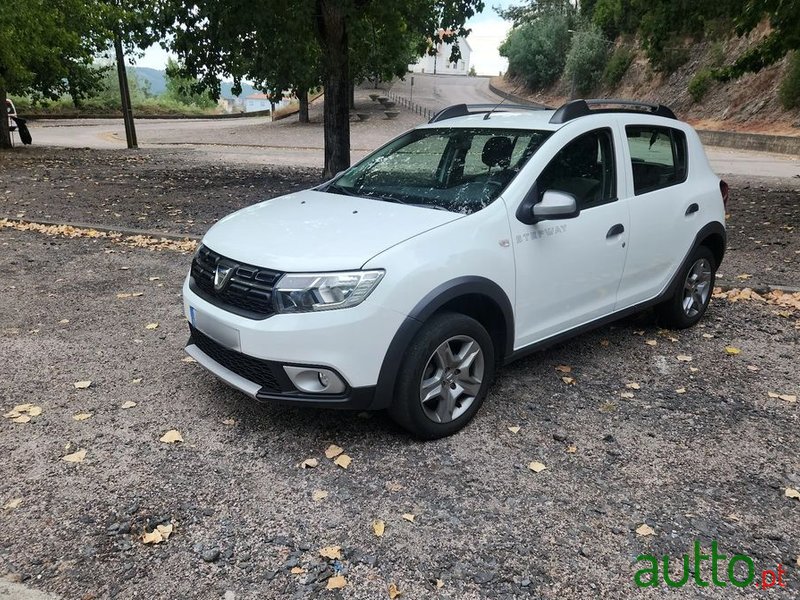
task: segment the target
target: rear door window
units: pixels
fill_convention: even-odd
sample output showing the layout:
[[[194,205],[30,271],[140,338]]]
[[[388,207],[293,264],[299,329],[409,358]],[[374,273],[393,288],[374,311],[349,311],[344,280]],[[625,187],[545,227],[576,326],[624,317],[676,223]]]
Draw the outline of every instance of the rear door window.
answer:
[[[635,194],[638,195],[679,184],[686,180],[687,173],[686,146],[686,138],[683,132],[672,128],[634,125],[625,127],[630,150]]]

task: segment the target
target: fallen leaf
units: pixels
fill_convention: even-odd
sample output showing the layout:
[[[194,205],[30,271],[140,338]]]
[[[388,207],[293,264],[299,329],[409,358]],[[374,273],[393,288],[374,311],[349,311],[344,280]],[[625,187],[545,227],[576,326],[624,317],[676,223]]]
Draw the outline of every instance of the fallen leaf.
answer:
[[[633,333],[634,335],[643,336],[645,332],[644,330],[634,330]]]
[[[62,457],[62,460],[67,462],[78,463],[83,462],[86,456],[87,452],[85,449],[80,449],[80,450]]]
[[[797,396],[792,394],[782,394],[778,397],[782,400],[792,403],[797,402]]]
[[[18,508],[21,504],[23,499],[21,498],[15,498],[8,501],[3,505],[3,509],[10,510]]]
[[[435,585],[436,588],[439,589],[443,587],[444,585],[444,581],[440,579],[437,579]],[[800,565],[800,557],[798,557],[798,565]]]
[[[31,417],[27,415],[24,414],[12,419],[12,422],[17,423],[27,423],[31,421]]]
[[[137,403],[129,400],[129,401],[124,402],[121,406],[122,409],[129,409],[134,407],[138,404]]]
[[[741,353],[741,349],[731,346],[726,346],[724,351],[728,354],[733,355],[737,355]]]
[[[635,397],[635,394],[631,392],[623,391],[624,392],[620,392],[620,397],[624,398],[631,399]]]
[[[403,489],[403,486],[397,482],[392,481],[388,481],[385,485],[385,489],[390,492],[397,492]]]
[[[3,417],[9,419],[13,419],[18,417],[22,414],[18,412],[13,410],[4,414]]]
[[[800,499],[800,493],[797,489],[791,488],[786,488],[785,492],[785,496],[789,498],[798,499]]]
[[[699,371],[699,368],[691,366],[689,368],[690,373],[691,372],[695,372]]]
[[[152,281],[156,281],[160,280],[160,277],[156,276],[153,276],[148,278],[148,280],[152,282]]]
[[[678,394],[682,394],[686,393],[686,388],[682,387],[677,389],[674,391]]]
[[[131,381],[132,384],[138,384],[142,382],[142,379],[140,378],[136,378]]]
[[[609,341],[605,339],[604,339],[600,341],[600,345],[604,347],[606,347],[609,345]],[[436,580],[439,581],[441,580]]]
[[[154,330],[158,328],[160,324],[156,323],[150,323],[146,325],[145,328],[149,330]]]
[[[333,459],[338,456],[344,452],[343,448],[340,447],[332,443],[325,451],[325,456],[329,459]]]
[[[194,358],[190,356],[185,356],[187,357],[181,358],[182,362],[189,363],[194,363],[198,362]]]
[[[546,469],[546,465],[542,463],[537,461],[532,461],[534,462],[529,463],[528,468],[533,471],[533,472],[538,473]]]
[[[521,427],[519,426],[509,426],[508,429],[511,432],[515,434],[516,434],[520,431]]]
[[[774,399],[775,399],[779,398],[780,395],[779,394],[775,392],[769,391],[768,393],[768,397]]]
[[[752,372],[756,372],[760,370],[761,369],[757,366],[753,365],[747,365],[746,369]]]
[[[24,412],[26,412],[35,406],[31,403],[27,403],[25,404],[16,405],[12,410],[19,413]]]
[[[744,273],[736,276],[736,279],[742,280],[746,280],[752,277],[750,276],[752,275]]]
[[[291,568],[291,574],[298,575],[303,574],[307,571],[303,568],[298,566]]]
[[[59,322],[59,324],[67,324],[69,323],[69,319],[61,319]]]
[[[92,413],[79,413],[72,416],[73,420],[80,421],[82,421],[88,419],[92,416]]]
[[[415,520],[415,516],[417,515],[410,513],[405,513],[401,515],[404,520],[405,520],[413,523]]]
[[[561,377],[561,379],[565,384],[570,385],[574,385],[575,383],[575,379],[571,377],[567,376],[565,376]]]
[[[709,333],[704,333],[703,332],[702,337],[705,338],[709,339],[714,338],[714,335]]]
[[[333,560],[342,560],[341,550],[341,546],[327,546],[320,549],[319,552],[320,556]]]
[[[122,299],[129,298],[133,295],[130,293],[117,293],[116,296],[118,299]]]
[[[233,426],[236,425],[236,420],[232,418],[227,418],[223,420],[222,423],[229,426]]]
[[[87,380],[83,381],[79,381],[73,384],[75,389],[86,389],[90,387],[93,381]]]
[[[144,533],[142,537],[142,542],[145,544],[157,544],[167,540],[173,531],[173,524],[164,525],[160,523],[153,531]]]
[[[686,362],[690,362],[693,360],[691,356],[687,355],[678,355],[677,358],[678,361]]]
[[[384,521],[380,520],[374,520],[372,523],[372,527],[374,534],[378,537],[383,537],[385,529],[385,525]]]
[[[351,457],[345,454],[341,454],[333,461],[336,465],[346,470],[350,465],[352,461]]]
[[[639,383],[634,383],[636,382],[632,383],[628,383],[627,382],[626,387],[630,389],[639,390],[641,387]]]
[[[638,535],[643,536],[648,536],[655,535],[655,530],[646,524],[643,524],[635,530]]]
[[[576,453],[577,451],[577,447],[573,445],[571,445],[566,448],[566,452],[569,453]]]
[[[645,340],[645,344],[649,345],[650,346],[656,346],[657,344],[657,340],[653,339],[648,339],[650,340]]]
[[[387,589],[390,600],[393,600],[403,594],[400,591],[395,583],[390,583]]]
[[[310,459],[306,459],[300,463],[300,467],[304,469],[309,468],[313,468],[317,467],[319,463],[318,459],[314,458],[308,458]]]
[[[171,444],[184,441],[179,431],[174,429],[166,432],[160,439],[161,442]]]
[[[555,370],[562,373],[570,373],[573,369],[569,366],[563,365],[559,365],[555,367]]]
[[[32,406],[28,411],[28,415],[32,417],[39,416],[42,412],[42,408],[38,406]]]
[[[320,490],[314,490],[312,493],[312,499],[315,501],[320,501],[328,497],[329,493],[328,491]]]
[[[346,587],[346,579],[340,575],[329,578],[326,585],[326,589],[332,590],[333,589],[340,589]]]

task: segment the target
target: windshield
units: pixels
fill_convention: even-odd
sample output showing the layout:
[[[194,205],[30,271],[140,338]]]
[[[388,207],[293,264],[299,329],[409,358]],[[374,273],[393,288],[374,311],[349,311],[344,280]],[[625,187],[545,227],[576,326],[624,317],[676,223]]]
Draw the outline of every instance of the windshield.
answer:
[[[327,186],[326,191],[470,214],[482,209],[496,199],[541,145],[551,132],[529,130],[474,128],[426,128],[411,131],[377,151]]]

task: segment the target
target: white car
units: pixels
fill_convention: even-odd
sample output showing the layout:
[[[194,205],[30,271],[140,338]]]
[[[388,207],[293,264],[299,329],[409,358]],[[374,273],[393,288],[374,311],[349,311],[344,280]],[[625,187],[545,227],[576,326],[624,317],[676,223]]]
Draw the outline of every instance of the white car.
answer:
[[[515,106],[454,105],[440,112],[427,124],[403,134],[322,186],[256,204],[225,217],[207,232],[195,256],[182,293],[192,335],[185,350],[214,375],[256,400],[366,410],[387,409],[396,422],[423,439],[454,434],[471,419],[485,399],[497,367],[548,345],[649,306],[656,306],[666,323],[681,328],[695,324],[705,313],[726,243],[725,215],[728,187],[712,172],[697,133],[665,107],[624,101],[575,100],[554,111]]]

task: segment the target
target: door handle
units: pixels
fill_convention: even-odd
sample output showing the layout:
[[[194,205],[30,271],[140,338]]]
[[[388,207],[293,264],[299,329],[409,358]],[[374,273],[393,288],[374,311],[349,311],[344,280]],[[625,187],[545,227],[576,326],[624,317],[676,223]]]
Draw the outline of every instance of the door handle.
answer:
[[[693,203],[688,206],[685,213],[685,216],[689,216],[689,215],[699,211],[699,207],[697,203]]]
[[[619,235],[624,232],[624,226],[621,224],[617,224],[612,226],[607,233],[606,238],[608,239]]]

